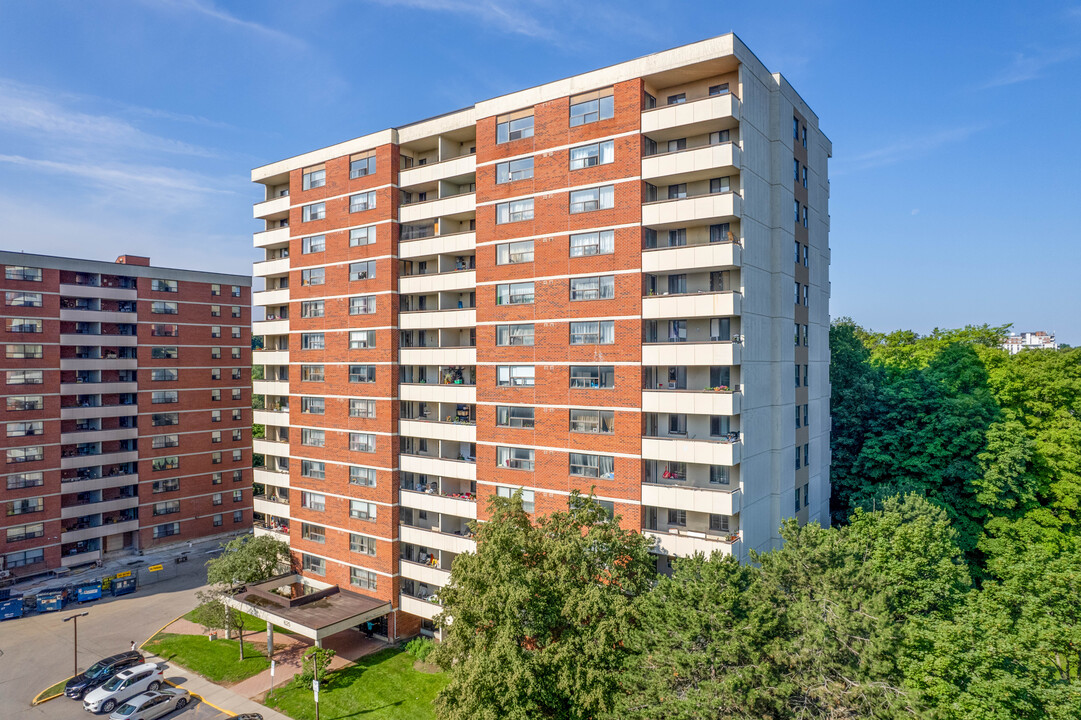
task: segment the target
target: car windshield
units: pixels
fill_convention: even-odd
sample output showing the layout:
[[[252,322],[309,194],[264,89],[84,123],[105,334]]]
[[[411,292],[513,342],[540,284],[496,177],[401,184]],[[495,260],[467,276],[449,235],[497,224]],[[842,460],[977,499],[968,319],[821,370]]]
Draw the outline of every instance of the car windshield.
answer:
[[[120,687],[124,680],[120,675],[117,675],[112,678],[103,685],[102,687],[106,690],[110,691],[115,690]]]
[[[113,712],[114,715],[127,716],[132,714],[136,710],[136,706],[130,703],[126,703]]]
[[[85,671],[85,675],[89,678],[95,678],[103,672],[108,666],[105,662],[99,661]]]

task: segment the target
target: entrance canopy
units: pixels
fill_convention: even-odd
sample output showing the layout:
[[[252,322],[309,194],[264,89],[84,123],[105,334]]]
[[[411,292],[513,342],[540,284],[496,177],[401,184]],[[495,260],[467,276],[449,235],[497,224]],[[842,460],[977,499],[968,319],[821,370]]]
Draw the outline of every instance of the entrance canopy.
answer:
[[[340,588],[335,585],[316,584],[311,580],[298,574],[285,574],[260,583],[239,588],[226,602],[230,606],[318,642],[341,631],[387,614],[393,610],[390,603]],[[314,591],[296,598],[291,598],[273,591],[299,583]]]

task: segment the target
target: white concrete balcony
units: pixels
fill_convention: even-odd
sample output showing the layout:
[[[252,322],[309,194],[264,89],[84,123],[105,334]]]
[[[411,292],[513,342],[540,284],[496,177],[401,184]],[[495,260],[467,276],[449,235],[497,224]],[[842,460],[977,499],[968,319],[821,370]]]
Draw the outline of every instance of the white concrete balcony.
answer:
[[[741,455],[741,442],[719,442],[708,440],[700,440],[642,437],[642,459],[652,459],[664,461],[672,461],[677,460],[681,462],[732,467],[739,463]]]
[[[730,222],[738,219],[742,211],[742,199],[739,194],[732,192],[721,192],[677,199],[656,201],[642,204],[642,224],[655,229],[674,228],[697,224],[703,224],[726,221]]]
[[[736,292],[703,292],[674,295],[659,295],[642,297],[642,318],[647,319],[709,317],[719,317],[740,315],[741,309],[741,294]]]
[[[82,358],[62,358],[60,361],[60,369],[73,371],[84,370],[118,370],[137,369],[138,363],[136,358],[126,359]]]
[[[476,425],[472,424],[421,420],[401,420],[399,424],[399,433],[404,436],[421,437],[432,439],[476,443]]]
[[[138,460],[138,451],[126,451],[122,452],[105,453],[94,455],[78,455],[61,458],[61,469],[68,469],[133,462]]]
[[[289,424],[289,415],[288,411],[261,410],[253,410],[253,424],[272,425],[278,427],[287,427]]]
[[[252,334],[265,336],[274,335],[288,335],[290,328],[288,319],[277,319],[273,320],[265,320],[257,321],[252,323]]]
[[[426,529],[405,525],[401,525],[399,529],[399,538],[401,542],[460,554],[466,552],[475,552],[476,544],[472,538]]]
[[[725,392],[686,390],[660,390],[644,390],[642,396],[642,411],[657,413],[735,416],[741,412],[741,392]]]
[[[286,381],[278,381],[256,380],[252,382],[252,393],[259,395],[264,395],[289,396],[289,383]]]
[[[61,321],[84,322],[134,323],[138,322],[138,315],[134,312],[127,312],[92,310],[87,310],[67,309],[61,308],[59,317]]]
[[[275,351],[269,350],[263,350],[259,351],[252,351],[253,365],[276,366],[288,365],[289,361],[289,352],[286,350],[279,350]],[[253,330],[253,334],[256,334]]]
[[[405,187],[438,181],[470,174],[476,172],[476,154],[468,154],[440,162],[417,165],[408,169],[401,170],[399,174],[399,187]]]
[[[103,382],[95,383],[86,382],[82,383],[63,383],[59,386],[61,395],[99,394],[133,393],[138,391],[138,386],[137,382]]]
[[[414,383],[410,384],[398,384],[400,400],[439,403],[476,404],[476,387],[472,385],[424,383]],[[406,364],[403,360],[400,364]]]
[[[437,513],[441,515],[448,515],[475,520],[477,516],[477,502],[473,501],[451,497],[402,489],[400,493],[400,504],[405,507]]]
[[[288,274],[290,267],[290,261],[288,257],[262,261],[253,263],[253,275],[256,277],[264,277]]]
[[[138,413],[138,407],[135,403],[128,405],[119,405],[88,407],[71,407],[61,408],[61,419],[64,420],[72,419],[77,420],[82,419],[101,418],[122,417],[134,415]]]
[[[60,563],[62,567],[72,567],[96,562],[101,559],[102,555],[101,550],[86,552],[73,555],[66,555],[61,557]]]
[[[403,612],[431,620],[438,614],[442,612],[442,606],[437,603],[421,600],[405,594],[401,594],[399,598],[399,610]]]
[[[105,524],[95,527],[81,529],[61,533],[60,538],[61,543],[67,543],[85,541],[139,530],[139,521],[136,519],[127,521]]]
[[[289,288],[277,289],[260,291],[252,293],[252,302],[253,306],[270,306],[288,304],[289,300]]]
[[[406,560],[400,560],[399,564],[400,576],[428,584],[430,586],[442,587],[448,583],[450,578],[450,571]]]
[[[70,284],[59,284],[59,291],[61,296],[68,297],[96,298],[122,300],[137,300],[137,290],[133,288],[99,287],[94,286]]]
[[[61,508],[61,519],[70,519],[90,515],[139,507],[139,499],[136,495],[132,497],[122,498],[94,503],[87,503]]]
[[[730,516],[740,513],[741,499],[741,491],[737,488],[729,491],[687,487],[679,487],[650,483],[642,483],[642,505],[681,510]]]
[[[741,166],[741,149],[734,143],[726,142],[679,151],[663,153],[645,157],[642,161],[642,179],[658,184],[657,180],[663,180],[665,184],[680,182],[689,182],[738,172]]]
[[[94,430],[75,432],[65,432],[61,433],[61,444],[71,444],[91,442],[101,442],[128,439],[133,439],[138,437],[138,428],[120,428],[104,430]]]
[[[738,243],[720,242],[708,244],[644,250],[642,254],[642,268],[644,273],[663,274],[686,271],[694,269],[704,270],[738,268],[742,262],[742,248]]]
[[[262,484],[266,486],[285,488],[289,488],[289,474],[286,472],[278,472],[269,470],[265,468],[255,468],[253,472],[253,482]],[[253,452],[260,452],[258,449]]]
[[[261,525],[255,524],[253,527],[253,534],[256,536],[268,536],[289,543],[289,534],[283,530],[274,529]]]
[[[455,255],[466,255],[475,253],[476,247],[476,233],[471,231],[430,237],[416,240],[404,240],[399,243],[399,258],[404,260],[421,257],[429,257],[440,254]]]
[[[711,342],[689,343],[663,342],[642,345],[642,364],[646,366],[664,366],[683,365],[688,366],[739,365],[741,356],[741,345],[731,342]]]
[[[60,490],[62,494],[79,493],[138,484],[139,480],[138,474],[133,474],[108,476],[93,479],[66,481],[62,482]]]
[[[288,213],[290,206],[290,197],[287,195],[256,203],[253,207],[253,217],[256,219],[262,219],[269,218],[276,215],[284,215]]]
[[[422,348],[400,348],[399,353],[399,361],[400,365],[435,366],[472,366],[476,364],[477,350],[473,347],[426,347]]]
[[[288,503],[272,501],[265,496],[254,496],[252,500],[253,504],[253,511],[267,515],[271,515],[285,519],[290,519],[290,508]]]
[[[402,471],[411,472],[433,476],[448,477],[476,481],[476,464],[472,462],[431,457],[400,454],[399,459],[399,466]]]
[[[463,270],[438,273],[431,273],[419,275],[403,276],[399,278],[399,294],[429,294],[444,291],[471,291],[476,289],[476,270]]]
[[[59,337],[61,345],[83,346],[134,347],[138,345],[138,337],[133,335],[74,333],[72,334],[61,334]]]
[[[289,442],[281,442],[264,439],[253,439],[252,444],[252,449],[254,453],[284,457],[289,455]]]
[[[405,205],[399,208],[399,223],[409,223],[449,216],[475,212],[476,206],[476,193],[463,193],[448,197]]]
[[[715,121],[723,119],[729,120],[725,125],[732,128],[741,116],[741,101],[732,94],[726,94],[675,105],[668,105],[644,111],[641,118],[641,133],[646,134],[676,128],[687,131],[684,136],[692,136],[713,129],[718,125]]]
[[[729,542],[725,539],[727,535],[714,535],[696,531],[689,531],[683,530],[677,533],[673,528],[673,532],[665,532],[649,530],[644,530],[642,534],[654,539],[655,543],[652,552],[660,554],[678,557],[690,557],[697,553],[701,553],[708,558],[715,551],[725,555],[732,555],[739,541]]]
[[[290,237],[290,230],[288,226],[261,231],[253,234],[253,246],[257,248],[269,248],[282,245],[288,245]]]
[[[451,309],[445,310],[418,312],[404,312],[399,314],[399,328],[403,330],[416,329],[422,329],[427,330],[445,328],[471,328],[476,326],[476,309]]]

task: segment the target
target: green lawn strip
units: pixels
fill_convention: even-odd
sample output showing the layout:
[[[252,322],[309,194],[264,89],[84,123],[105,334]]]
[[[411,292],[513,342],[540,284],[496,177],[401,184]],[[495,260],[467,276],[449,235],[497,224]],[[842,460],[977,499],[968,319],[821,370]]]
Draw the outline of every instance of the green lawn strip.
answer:
[[[323,682],[320,692],[320,715],[324,718],[363,716],[366,720],[434,720],[435,716],[432,702],[437,694],[448,682],[444,673],[421,673],[413,670],[414,658],[406,652],[396,649],[388,649],[363,658],[355,664],[331,673]],[[315,720],[315,709],[311,687],[300,688],[290,684],[274,692],[265,704],[298,720]]]
[[[241,613],[244,619],[245,632],[266,632],[266,621],[255,617],[246,613]],[[197,610],[193,610],[183,616],[183,618],[190,621],[198,624],[196,617]],[[274,633],[285,633],[288,631],[274,624]]]
[[[63,693],[67,682],[67,678],[42,691],[35,699],[41,698],[42,699],[51,697]]]
[[[269,668],[269,661],[257,645],[245,641],[245,660],[239,661],[239,647],[237,641],[222,639],[212,641],[202,635],[183,635],[160,633],[144,646],[145,650],[162,658],[166,661],[189,669],[216,683],[235,683],[253,676]]]

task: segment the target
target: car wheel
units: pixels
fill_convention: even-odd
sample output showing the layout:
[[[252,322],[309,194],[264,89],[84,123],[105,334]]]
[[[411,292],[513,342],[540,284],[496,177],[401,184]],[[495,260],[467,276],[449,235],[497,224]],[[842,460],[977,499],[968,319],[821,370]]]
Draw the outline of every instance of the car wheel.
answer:
[[[175,709],[180,710],[185,707],[188,703],[188,699],[183,697],[178,699]]]
[[[112,699],[108,699],[101,707],[101,712],[106,715],[110,714],[115,708],[117,703]]]
[[[84,689],[82,690],[81,690],[78,696],[78,700],[82,701],[83,700],[84,700],[89,692],[89,689]]]
[[[160,688],[161,684],[157,681],[152,681],[148,686],[148,691],[156,691]]]

